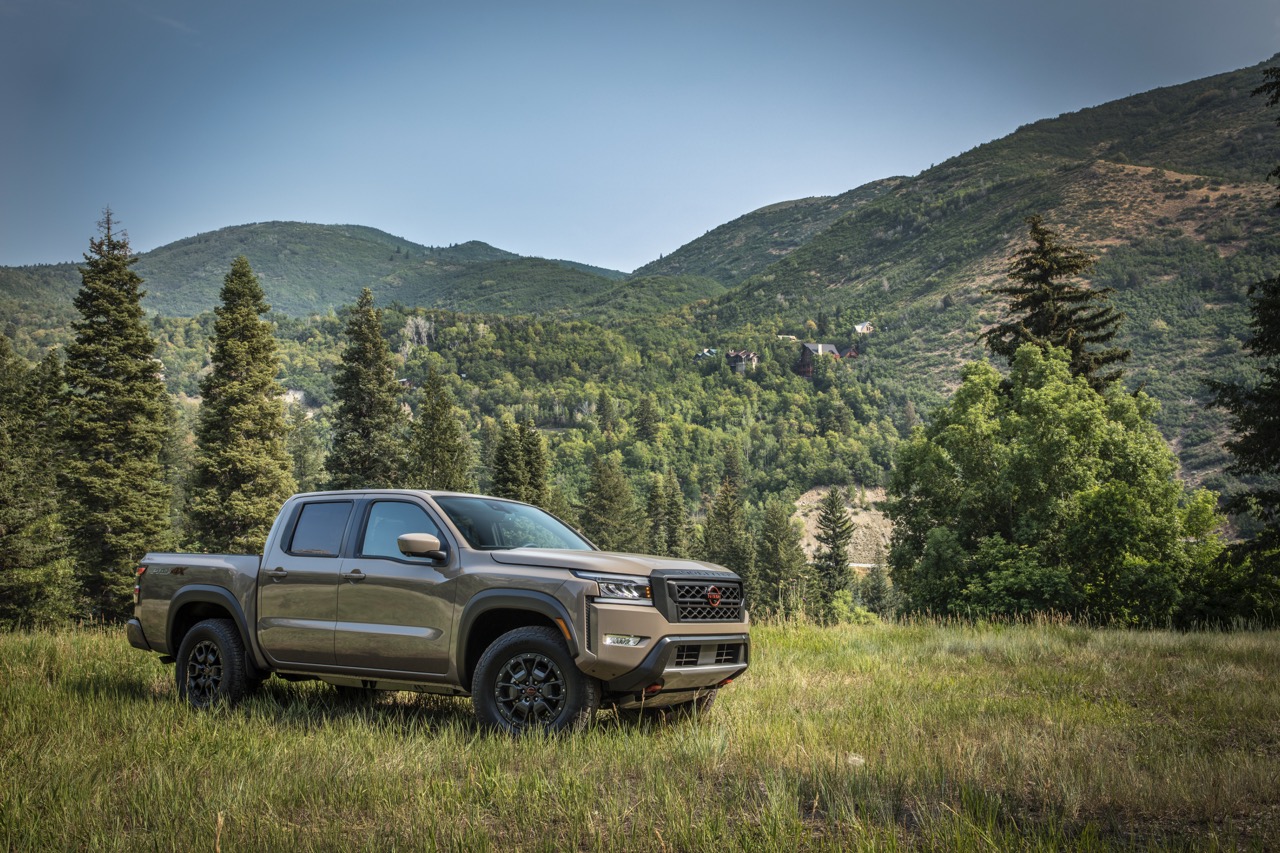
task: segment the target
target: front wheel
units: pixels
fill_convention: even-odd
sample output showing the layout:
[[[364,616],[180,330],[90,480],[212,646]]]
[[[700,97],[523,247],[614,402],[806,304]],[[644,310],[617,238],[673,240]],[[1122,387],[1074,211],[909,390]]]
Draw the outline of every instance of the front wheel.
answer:
[[[476,714],[481,723],[498,730],[519,734],[530,731],[579,731],[587,727],[600,703],[600,683],[578,670],[560,634],[550,627],[528,626],[507,632],[494,641],[481,656],[474,675],[472,693]]]
[[[228,619],[208,619],[195,624],[183,638],[178,651],[176,666],[176,679],[178,695],[197,708],[206,708],[219,703],[234,704],[244,697],[249,687],[244,644],[234,623]]]

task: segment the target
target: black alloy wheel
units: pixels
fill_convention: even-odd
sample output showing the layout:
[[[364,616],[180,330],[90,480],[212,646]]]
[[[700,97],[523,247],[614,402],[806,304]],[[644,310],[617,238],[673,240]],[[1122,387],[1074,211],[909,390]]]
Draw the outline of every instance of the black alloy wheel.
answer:
[[[179,696],[197,708],[207,708],[220,703],[235,704],[251,689],[244,644],[235,623],[228,619],[206,619],[193,626],[183,638],[178,651],[175,676]]]
[[[472,697],[478,719],[486,726],[509,733],[579,731],[587,727],[600,704],[601,682],[580,671],[575,664],[562,635],[554,628],[543,626],[526,626],[508,631],[487,647],[477,664],[472,683]]]

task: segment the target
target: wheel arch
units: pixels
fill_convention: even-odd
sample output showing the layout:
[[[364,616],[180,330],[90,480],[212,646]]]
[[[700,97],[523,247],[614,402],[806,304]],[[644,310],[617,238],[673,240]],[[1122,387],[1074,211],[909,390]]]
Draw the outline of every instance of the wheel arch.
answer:
[[[511,630],[522,627],[539,626],[549,627],[565,638],[570,656],[576,658],[579,652],[577,630],[567,608],[555,598],[545,593],[528,590],[488,590],[475,595],[464,609],[460,618],[457,645],[458,676],[465,688],[470,690],[476,667],[485,649],[496,639]]]
[[[194,584],[182,588],[174,596],[170,604],[165,635],[171,654],[176,655],[184,637],[194,625],[206,619],[231,619],[234,624],[246,651],[246,661],[252,677],[263,677],[268,674],[255,659],[255,647],[243,612],[237,600],[229,591],[217,586]]]

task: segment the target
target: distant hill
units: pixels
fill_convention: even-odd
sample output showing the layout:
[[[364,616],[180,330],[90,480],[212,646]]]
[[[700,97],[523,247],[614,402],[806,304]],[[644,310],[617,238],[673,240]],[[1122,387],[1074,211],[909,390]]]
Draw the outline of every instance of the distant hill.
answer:
[[[526,258],[477,241],[445,247],[426,247],[366,226],[270,222],[229,227],[180,240],[139,255],[136,271],[146,280],[146,307],[168,316],[190,316],[213,307],[232,260],[242,254],[248,257],[275,310],[300,317],[354,302],[362,287],[370,287],[381,304],[395,299],[408,304],[476,310],[534,312],[581,302],[601,294],[626,274],[571,262]],[[75,263],[0,269],[0,296],[11,306],[59,305],[69,300],[80,286]]]

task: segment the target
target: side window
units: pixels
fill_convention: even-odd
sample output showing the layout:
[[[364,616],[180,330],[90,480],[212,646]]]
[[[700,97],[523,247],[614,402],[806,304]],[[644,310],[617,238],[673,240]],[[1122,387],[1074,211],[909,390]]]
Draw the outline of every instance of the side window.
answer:
[[[359,552],[362,557],[383,557],[397,559],[407,559],[399,549],[397,539],[403,533],[429,533],[444,541],[439,528],[419,506],[409,503],[397,501],[380,501],[374,503],[370,510],[362,543]]]
[[[339,555],[342,539],[353,504],[349,501],[308,503],[302,507],[287,550],[290,554],[333,557]]]

